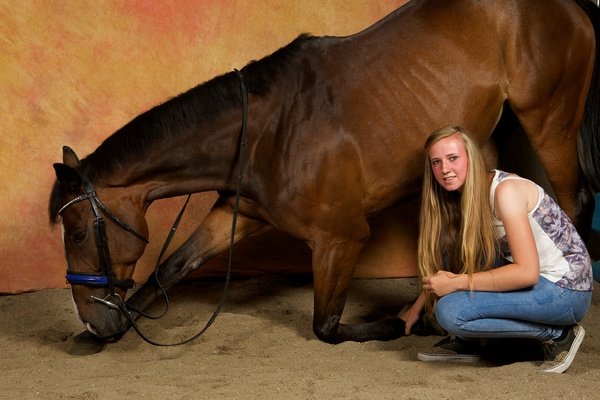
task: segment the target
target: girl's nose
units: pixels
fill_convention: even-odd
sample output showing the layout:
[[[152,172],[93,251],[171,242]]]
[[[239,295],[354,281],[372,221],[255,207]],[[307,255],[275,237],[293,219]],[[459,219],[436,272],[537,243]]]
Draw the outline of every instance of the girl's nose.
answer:
[[[446,174],[450,172],[448,166],[448,165],[445,161],[441,161],[441,170],[443,174]]]

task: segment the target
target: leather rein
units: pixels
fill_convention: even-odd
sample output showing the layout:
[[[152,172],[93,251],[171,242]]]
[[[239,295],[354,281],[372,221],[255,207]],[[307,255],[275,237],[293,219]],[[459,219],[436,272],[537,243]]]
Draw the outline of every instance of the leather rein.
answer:
[[[125,316],[138,335],[145,341],[156,346],[175,346],[188,343],[198,338],[212,325],[224,303],[230,280],[233,255],[233,249],[240,198],[244,164],[244,150],[246,143],[246,135],[248,115],[248,96],[243,74],[236,69],[235,71],[239,78],[242,97],[243,110],[241,131],[239,145],[239,172],[237,181],[230,240],[228,263],[223,291],[215,310],[205,326],[195,335],[182,341],[174,343],[162,343],[152,340],[141,332],[131,311],[150,319],[158,319],[165,315],[169,308],[169,301],[166,291],[160,283],[158,277],[158,270],[161,260],[169,245],[176,231],[192,194],[189,194],[170,231],[161,250],[153,273],[156,282],[165,300],[166,306],[164,312],[158,316],[150,316],[139,310],[125,304],[120,295],[116,293],[115,288],[132,289],[136,283],[131,279],[120,280],[116,279],[112,266],[103,214],[117,225],[145,243],[149,243],[148,239],[113,214],[110,210],[99,198],[89,178],[83,172],[78,171],[82,182],[83,194],[72,199],[63,205],[58,212],[58,216],[62,214],[67,208],[82,201],[88,200],[91,206],[94,223],[94,235],[100,263],[101,274],[96,274],[73,272],[67,265],[66,279],[69,284],[96,287],[108,287],[109,294],[104,298],[90,296],[93,300],[101,303],[110,308],[118,310]]]

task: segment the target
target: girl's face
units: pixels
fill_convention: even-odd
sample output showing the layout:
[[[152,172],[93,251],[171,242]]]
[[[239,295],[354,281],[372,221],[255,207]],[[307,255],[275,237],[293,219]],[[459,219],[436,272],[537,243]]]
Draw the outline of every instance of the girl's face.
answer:
[[[464,144],[458,135],[453,135],[440,140],[431,146],[428,154],[432,171],[437,182],[447,191],[452,191],[461,190],[466,180],[468,168],[468,156]]]

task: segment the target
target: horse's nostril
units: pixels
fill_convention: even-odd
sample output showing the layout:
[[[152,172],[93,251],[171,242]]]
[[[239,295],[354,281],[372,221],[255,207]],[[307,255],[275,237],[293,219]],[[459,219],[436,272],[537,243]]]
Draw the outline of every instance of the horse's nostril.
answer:
[[[99,336],[96,330],[93,326],[93,325],[88,322],[84,322],[84,325],[87,330],[88,331],[93,334],[97,336]]]

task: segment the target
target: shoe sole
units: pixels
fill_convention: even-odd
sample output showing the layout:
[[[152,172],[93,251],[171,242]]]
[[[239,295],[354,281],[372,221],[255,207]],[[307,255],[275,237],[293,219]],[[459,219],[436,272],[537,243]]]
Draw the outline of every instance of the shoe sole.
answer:
[[[476,355],[446,355],[432,354],[418,353],[417,357],[420,361],[429,362],[452,362],[475,363],[480,360],[480,357]]]
[[[585,330],[580,325],[578,331],[574,339],[573,343],[564,361],[560,364],[550,368],[542,370],[542,372],[551,373],[562,373],[566,371],[570,366],[575,357],[582,342],[585,336]]]

